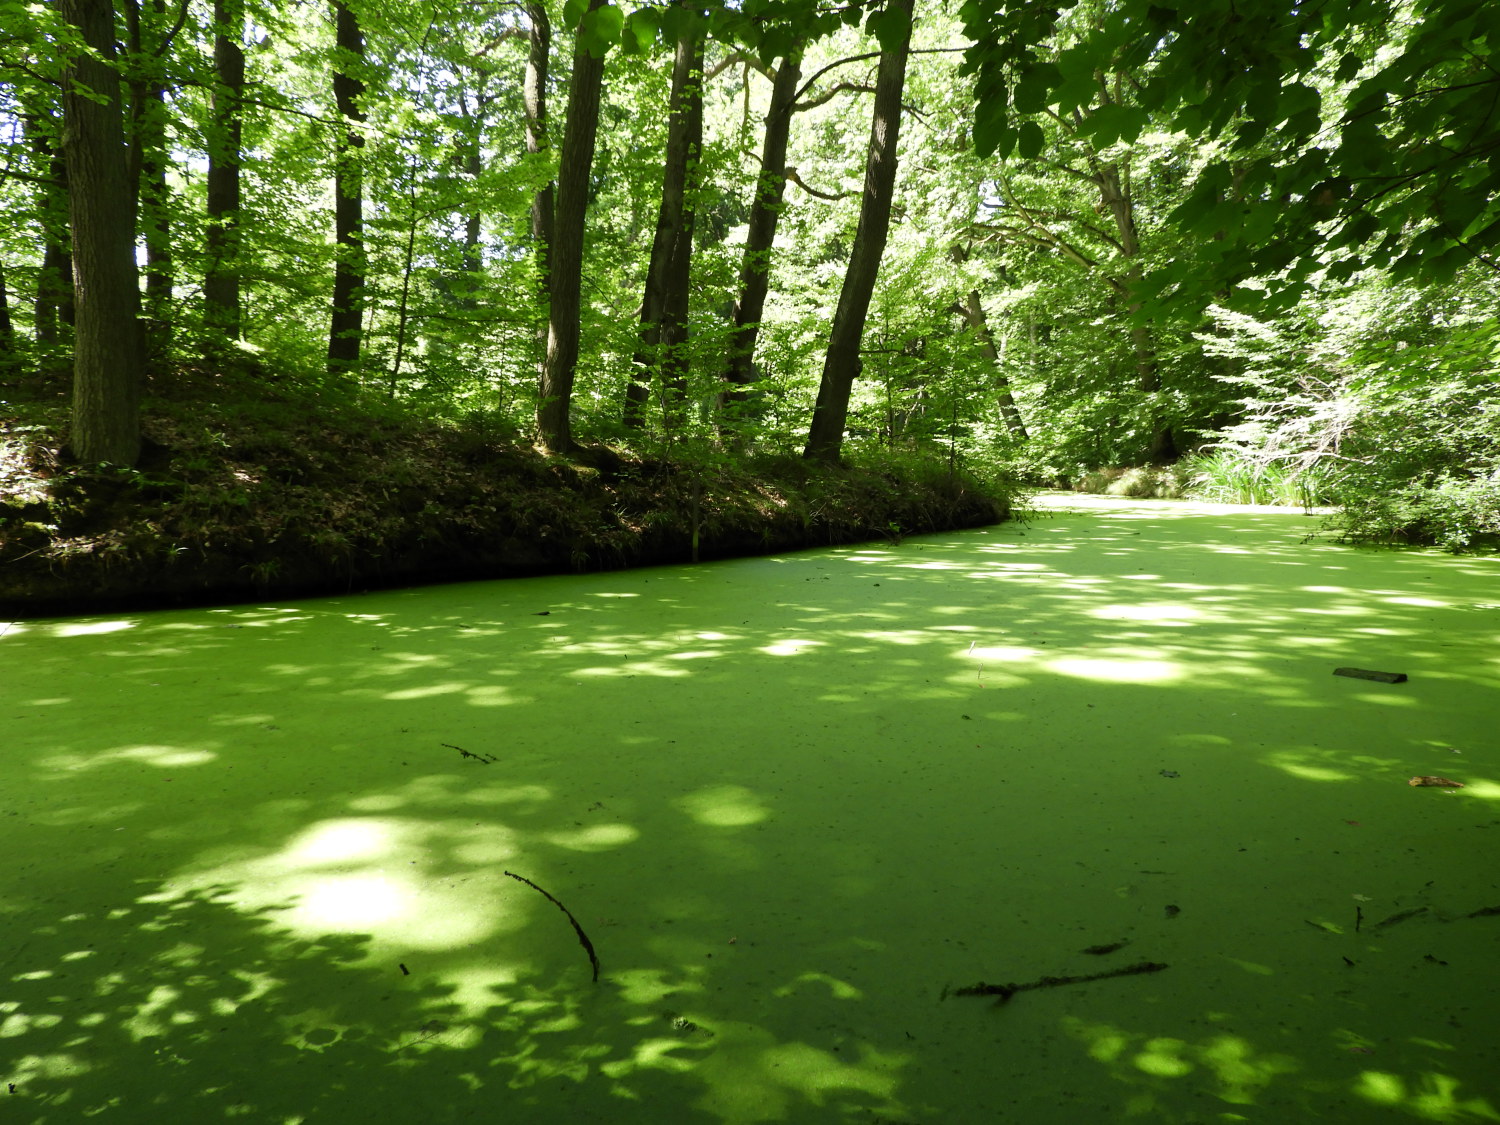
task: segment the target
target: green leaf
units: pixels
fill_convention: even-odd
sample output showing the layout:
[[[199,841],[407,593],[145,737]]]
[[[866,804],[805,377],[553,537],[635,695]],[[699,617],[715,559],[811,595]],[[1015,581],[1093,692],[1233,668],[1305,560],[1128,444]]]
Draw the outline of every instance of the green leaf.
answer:
[[[877,39],[883,51],[894,51],[906,40],[910,33],[911,25],[908,14],[904,9],[896,7],[888,7],[872,14],[866,24],[866,30]]]
[[[606,53],[610,47],[620,42],[624,23],[624,13],[612,5],[606,5],[586,13],[580,25],[578,43],[591,54],[597,57]]]
[[[1040,63],[1027,68],[1021,75],[1014,94],[1013,106],[1017,113],[1042,113],[1052,101],[1051,91],[1062,82],[1059,69],[1051,63]]]
[[[1028,120],[1022,123],[1019,130],[1018,139],[1019,155],[1024,159],[1035,159],[1042,152],[1045,141],[1045,136],[1041,127],[1037,122]]]
[[[642,7],[631,13],[625,20],[626,34],[624,38],[624,47],[631,53],[648,53],[655,43],[661,23],[659,10],[649,7]]]

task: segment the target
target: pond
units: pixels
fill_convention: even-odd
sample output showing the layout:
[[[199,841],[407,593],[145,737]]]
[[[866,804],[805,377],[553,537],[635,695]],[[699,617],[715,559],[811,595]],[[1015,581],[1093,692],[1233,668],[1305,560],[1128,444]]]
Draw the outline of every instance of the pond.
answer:
[[[0,800],[0,1064],[6,1122],[253,1120],[257,1122],[753,1122],[1500,1121],[1500,560],[1349,548],[1312,534],[1318,519],[1283,510],[1084,498],[1053,500],[1025,523],[853,547],[671,568],[483,583],[213,609],[1,624],[5,784]],[[1405,674],[1398,684],[1333,674],[1340,667]],[[982,982],[1006,987],[1000,996],[954,994]]]

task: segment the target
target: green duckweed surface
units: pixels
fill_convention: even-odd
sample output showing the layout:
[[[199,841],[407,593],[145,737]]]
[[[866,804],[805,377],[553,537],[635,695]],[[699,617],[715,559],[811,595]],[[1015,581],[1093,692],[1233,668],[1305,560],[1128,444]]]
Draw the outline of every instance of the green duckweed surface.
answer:
[[[859,547],[670,568],[468,584],[309,601],[0,625],[0,856],[0,1120],[7,1122],[375,1122],[972,1123],[1500,1121],[1500,560],[1304,542],[1317,521],[1286,511],[1087,498],[1054,501],[1031,522]],[[600,980],[563,912],[509,872],[535,882],[570,910],[598,953]],[[1005,1002],[951,993],[979,982],[1028,985]],[[1408,674],[1398,685],[1333,675],[1345,666]],[[1446,776],[1465,788],[1411,787],[1413,776]],[[1048,985],[1146,964],[1165,969]]]

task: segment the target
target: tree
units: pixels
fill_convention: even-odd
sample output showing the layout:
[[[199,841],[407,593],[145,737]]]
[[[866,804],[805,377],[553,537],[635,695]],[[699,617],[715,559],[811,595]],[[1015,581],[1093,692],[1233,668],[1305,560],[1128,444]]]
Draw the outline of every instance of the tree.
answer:
[[[244,0],[214,0],[214,24],[213,45],[214,75],[206,137],[208,157],[206,184],[207,235],[204,289],[205,325],[210,333],[210,345],[216,345],[215,334],[234,341],[242,335],[239,273],[243,102],[245,79],[245,57],[242,43],[244,23]],[[340,112],[349,108],[341,101]],[[357,25],[352,35],[358,37]]]
[[[1097,71],[1116,67],[1137,76],[1136,104],[1094,114],[1080,132],[1103,144],[1136,140],[1154,114],[1199,142],[1214,142],[1188,196],[1170,216],[1181,233],[1192,236],[1187,253],[1143,276],[1138,294],[1194,316],[1221,292],[1234,304],[1290,307],[1320,270],[1345,279],[1365,264],[1390,268],[1398,276],[1441,277],[1465,261],[1494,262],[1500,242],[1500,193],[1495,193],[1489,159],[1500,141],[1500,72],[1489,61],[1492,21],[1486,7],[1468,0],[1340,0],[1302,7],[1271,0],[1215,0],[1186,7],[1165,7],[1148,0],[1119,0],[1049,59],[1064,9],[966,0],[962,11],[973,46],[966,65],[977,75],[976,143],[982,151],[1036,156],[1043,136],[1032,116],[1050,107],[1064,115],[1093,98]]]
[[[547,93],[551,35],[551,24],[545,3],[540,0],[528,0],[526,8],[528,21],[527,52],[523,89],[527,155],[535,161],[545,159],[551,150],[548,129]],[[531,239],[537,278],[536,306],[539,311],[547,307],[550,281],[550,248],[553,228],[555,180],[549,176],[533,192],[529,211]],[[548,343],[548,317],[536,316],[536,355],[538,380],[543,377],[542,367]]]
[[[770,284],[772,254],[786,186],[786,153],[801,72],[801,46],[786,54],[776,71],[765,126],[759,172],[754,185],[737,296],[733,310],[734,329],[729,342],[724,378],[731,387],[723,394],[721,406],[745,401],[747,388],[756,380],[755,349]]]
[[[631,428],[642,427],[653,368],[659,373],[668,422],[678,407],[671,400],[680,399],[686,346],[688,299],[695,218],[692,176],[702,145],[703,109],[702,98],[703,44],[701,30],[690,25],[677,40],[672,71],[669,118],[661,198],[642,297],[639,342],[633,361],[634,372],[626,388],[624,423]]]
[[[332,83],[338,112],[345,122],[335,156],[335,238],[336,252],[327,358],[330,375],[347,374],[357,367],[360,355],[365,301],[363,292],[366,280],[363,219],[363,173],[360,154],[366,144],[362,126],[366,118],[360,103],[366,86],[357,73],[365,58],[364,39],[356,12],[343,0],[333,0],[336,52]]]
[[[565,126],[560,153],[552,239],[548,262],[548,338],[540,381],[537,421],[541,444],[553,453],[572,453],[578,448],[571,429],[571,399],[580,343],[580,309],[585,221],[589,203],[589,178],[595,147],[605,55],[621,24],[621,14],[605,0],[591,0],[577,28]]]
[[[860,352],[865,320],[889,229],[893,201],[904,79],[911,37],[914,0],[893,0],[870,20],[883,45],[877,75],[861,212],[848,267],[831,328],[822,377],[804,454],[809,459],[833,462],[839,459],[852,388],[861,368]]]
[[[67,162],[76,308],[71,448],[84,463],[134,464],[140,451],[139,404],[143,377],[139,331],[139,294],[134,243],[133,208],[127,182],[120,76],[115,68],[114,10],[109,0],[59,0],[62,17],[77,33],[77,41],[68,44],[63,73],[64,151]]]

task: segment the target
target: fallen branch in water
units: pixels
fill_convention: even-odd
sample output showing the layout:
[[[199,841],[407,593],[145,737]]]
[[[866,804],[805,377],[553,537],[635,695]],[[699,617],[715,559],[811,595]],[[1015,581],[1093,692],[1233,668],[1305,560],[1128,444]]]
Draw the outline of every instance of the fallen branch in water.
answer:
[[[1124,968],[1092,974],[1060,977],[1046,976],[1032,982],[1017,984],[994,985],[981,982],[977,984],[954,990],[950,995],[959,996],[996,996],[1002,1005],[1018,992],[1091,982],[1105,979],[1158,972],[1168,968],[1167,963],[1141,962]]]
[[[567,916],[590,960],[593,972],[592,980],[597,984],[600,968],[594,947],[575,917],[562,903],[548,892],[527,878],[505,870],[505,875],[517,880],[531,887],[549,900]]]

